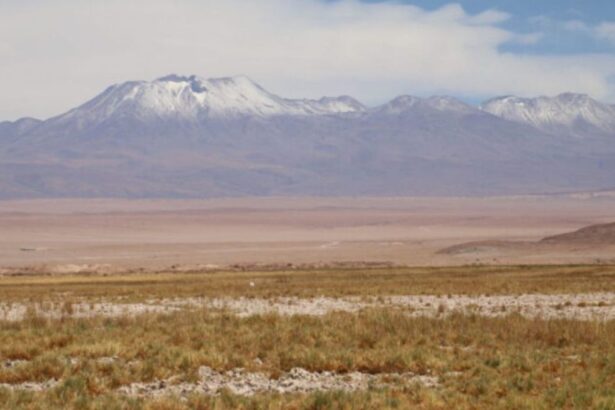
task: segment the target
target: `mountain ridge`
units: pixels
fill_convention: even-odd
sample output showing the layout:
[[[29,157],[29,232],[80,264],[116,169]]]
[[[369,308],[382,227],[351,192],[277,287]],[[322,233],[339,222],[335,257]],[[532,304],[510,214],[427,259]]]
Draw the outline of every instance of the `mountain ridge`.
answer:
[[[523,98],[512,96],[497,97],[487,101],[480,106],[481,110],[512,121],[521,122],[532,125],[544,131],[552,133],[566,132],[571,135],[582,136],[589,134],[615,134],[615,106],[601,103],[585,94],[563,93],[553,97],[544,96],[532,98]]]
[[[476,107],[451,96],[443,96],[420,97],[402,94],[380,105],[368,107],[353,97],[346,95],[335,97],[326,96],[319,99],[292,99],[280,97],[269,92],[246,76],[219,77],[206,79],[195,75],[186,76],[174,74],[169,74],[150,81],[141,80],[118,83],[106,88],[103,92],[81,105],[61,114],[42,120],[26,117],[11,121],[0,121],[0,126],[5,127],[27,120],[39,122],[56,121],[62,118],[80,113],[85,109],[94,108],[102,102],[109,114],[124,104],[135,110],[133,102],[140,106],[160,115],[175,113],[192,118],[200,108],[212,116],[219,116],[224,114],[235,115],[269,116],[280,115],[324,115],[350,113],[370,113],[388,111],[392,113],[420,104],[442,109],[459,110],[467,112],[478,110],[512,121],[521,122],[543,129],[540,119],[540,114],[547,119],[559,118],[561,122],[573,123],[569,109],[574,110],[574,104],[590,104],[601,107],[601,115],[609,114],[608,123],[602,126],[596,124],[598,118],[592,118],[592,124],[606,131],[615,133],[615,105],[600,103],[587,95],[568,92],[552,97],[543,96],[531,98],[524,98],[510,95],[491,98]],[[550,108],[550,113],[536,113],[536,108],[542,104]],[[518,111],[529,105],[534,110],[533,115]],[[202,94],[212,94],[209,99],[202,98]],[[578,112],[582,116],[587,116],[587,112]],[[559,107],[547,106],[559,103]],[[569,111],[559,113],[557,109]]]
[[[377,107],[368,107],[350,96],[290,99],[274,95],[245,76],[205,79],[195,76],[170,75],[151,81],[133,81],[115,84],[78,107],[44,121],[29,119],[13,123],[0,123],[0,198],[27,197],[106,196],[133,197],[199,197],[252,195],[494,195],[576,191],[610,188],[615,177],[615,138],[605,138],[609,130],[573,127],[570,132],[555,133],[526,121],[511,120],[448,96],[420,97],[401,95]],[[586,99],[570,94],[567,98],[585,103]]]

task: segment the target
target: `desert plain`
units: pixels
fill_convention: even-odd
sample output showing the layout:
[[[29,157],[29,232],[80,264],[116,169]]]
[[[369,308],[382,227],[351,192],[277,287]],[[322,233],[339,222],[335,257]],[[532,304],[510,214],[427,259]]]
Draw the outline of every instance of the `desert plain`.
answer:
[[[580,244],[549,247],[531,246],[501,249],[487,245],[462,252],[438,252],[444,249],[467,242],[496,241],[537,241],[548,236],[565,233],[590,225],[615,221],[615,195],[603,194],[485,198],[268,198],[185,200],[68,199],[0,201],[0,267],[5,268],[41,268],[59,273],[137,268],[152,270],[175,268],[214,268],[232,265],[271,264],[312,264],[336,262],[375,262],[409,266],[441,266],[479,263],[496,264],[587,263],[615,261],[612,243],[594,244],[587,248]]]
[[[0,401],[2,408],[115,408],[119,409],[248,408],[346,409],[361,408],[486,409],[615,408],[615,226],[615,194],[603,192],[589,194],[478,198],[239,198],[200,200],[142,200],[96,199],[18,200],[0,202]]]

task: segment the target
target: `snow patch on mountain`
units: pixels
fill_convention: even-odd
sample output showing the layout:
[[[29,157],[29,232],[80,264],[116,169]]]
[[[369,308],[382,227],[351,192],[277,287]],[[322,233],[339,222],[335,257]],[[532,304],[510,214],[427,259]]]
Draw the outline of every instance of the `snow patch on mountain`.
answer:
[[[101,94],[83,105],[55,119],[60,122],[77,120],[84,123],[101,122],[109,118],[134,117],[146,120],[154,118],[197,121],[204,118],[234,118],[242,116],[266,117],[284,115],[323,115],[359,112],[365,111],[365,106],[348,96],[334,98],[328,97],[317,100],[296,100],[282,98],[267,91],[260,86],[244,76],[206,79],[195,76],[169,75],[150,82],[146,81],[128,82],[111,86]]]
[[[426,110],[430,111],[434,110],[467,114],[477,111],[477,108],[471,106],[455,98],[447,96],[435,96],[427,98],[423,98],[407,95],[402,95],[381,106],[376,108],[375,111],[385,114],[402,114],[412,110]]]
[[[521,98],[513,96],[498,97],[488,101],[481,106],[482,110],[505,119],[528,124],[549,132],[560,132],[568,130],[572,134],[588,134],[588,128],[593,128],[597,131],[611,134],[615,133],[615,107],[610,105],[601,103],[586,95],[570,93],[566,93],[553,97]]]
[[[135,81],[114,85],[84,104],[64,114],[42,122],[34,120],[0,124],[0,198],[37,197],[191,197],[293,195],[482,195],[611,190],[615,176],[615,137],[613,115],[613,107],[595,102],[585,95],[567,94],[551,99],[499,98],[485,104],[482,110],[447,96],[428,97],[401,96],[383,105],[368,109],[351,97],[311,99],[286,99],[269,92],[245,77],[204,79],[196,76],[171,75],[152,81]]]

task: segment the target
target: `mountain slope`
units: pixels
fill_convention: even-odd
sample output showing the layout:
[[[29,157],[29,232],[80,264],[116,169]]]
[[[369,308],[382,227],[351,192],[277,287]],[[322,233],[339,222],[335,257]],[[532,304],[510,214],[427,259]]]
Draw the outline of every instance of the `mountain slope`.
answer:
[[[0,122],[0,137],[17,137],[31,131],[42,123],[40,120],[32,118],[26,117],[27,118],[22,118],[14,122],[4,121],[6,122]]]
[[[485,111],[505,119],[531,125],[549,133],[573,135],[583,137],[598,135],[615,135],[615,106],[601,103],[586,95],[566,93],[555,97],[541,97],[528,99],[510,96],[492,99],[483,104],[481,108]]]
[[[611,188],[615,179],[615,138],[584,138],[564,133],[554,139],[552,134],[529,123],[509,120],[446,96],[424,98],[401,96],[380,106],[369,109],[350,97],[331,97],[314,100],[285,99],[269,92],[245,77],[206,79],[171,75],[151,82],[139,81],[114,85],[79,107],[43,122],[30,122],[17,133],[15,123],[0,126],[0,197],[114,196],[127,197],[201,197],[251,195],[482,195],[536,193]]]
[[[150,82],[142,81],[125,83],[112,86],[100,95],[81,106],[53,119],[53,123],[65,123],[77,118],[88,121],[100,121],[130,115],[144,119],[159,118],[166,118],[196,121],[203,117],[218,118],[231,118],[241,116],[301,115],[328,114],[365,111],[365,107],[349,97],[331,98],[324,98],[318,101],[312,100],[294,100],[282,98],[270,93],[246,77],[241,76],[224,78],[206,79],[195,76],[184,76],[170,75]]]
[[[588,226],[573,232],[547,237],[539,242],[548,244],[593,245],[599,244],[604,245],[615,245],[615,223],[609,223],[605,224],[601,224]]]

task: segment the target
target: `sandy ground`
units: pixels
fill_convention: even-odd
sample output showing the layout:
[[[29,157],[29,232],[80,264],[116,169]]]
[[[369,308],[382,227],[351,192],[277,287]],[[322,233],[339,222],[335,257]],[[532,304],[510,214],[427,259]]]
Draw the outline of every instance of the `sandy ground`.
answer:
[[[225,199],[196,201],[144,200],[54,200],[0,201],[0,267],[38,266],[55,273],[132,268],[165,269],[173,265],[212,266],[258,263],[312,263],[338,261],[374,261],[410,265],[443,265],[477,263],[554,263],[615,261],[615,249],[595,247],[588,249],[560,249],[545,251],[504,252],[485,250],[460,254],[437,254],[438,250],[463,242],[489,240],[532,240],[577,229],[586,225],[615,221],[615,197],[573,197],[467,198],[299,198]]]

